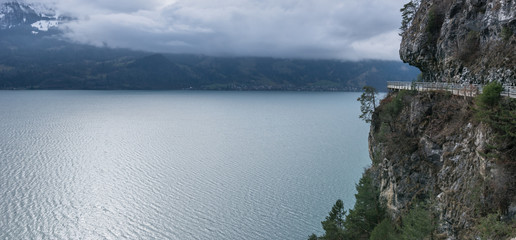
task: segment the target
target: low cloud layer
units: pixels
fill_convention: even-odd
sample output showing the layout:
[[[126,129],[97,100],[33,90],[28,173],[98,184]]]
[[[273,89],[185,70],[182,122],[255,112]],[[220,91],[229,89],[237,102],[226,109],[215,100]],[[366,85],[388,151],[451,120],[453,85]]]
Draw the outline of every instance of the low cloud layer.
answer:
[[[367,59],[378,59],[399,60],[398,51],[400,39],[398,32],[400,22],[399,9],[404,2],[396,0],[256,0],[112,0],[55,0],[54,3],[61,14],[73,15],[79,20],[65,25],[66,32],[65,36],[73,41],[101,46],[128,48],[155,52],[188,53],[223,56],[264,56],[294,58],[323,58],[352,60]]]

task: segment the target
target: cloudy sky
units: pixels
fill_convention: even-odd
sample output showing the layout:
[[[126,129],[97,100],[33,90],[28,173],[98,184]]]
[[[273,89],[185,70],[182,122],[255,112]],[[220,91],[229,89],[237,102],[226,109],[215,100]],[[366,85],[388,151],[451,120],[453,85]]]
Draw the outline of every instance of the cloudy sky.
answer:
[[[67,30],[66,37],[74,41],[102,46],[130,48],[157,52],[188,53],[223,56],[264,56],[294,58],[323,58],[352,60],[367,59],[376,59],[399,60],[398,51],[400,39],[398,32],[401,17],[399,11],[405,1],[400,0],[173,0],[47,0],[53,1],[60,13],[75,16],[79,20],[66,25]]]

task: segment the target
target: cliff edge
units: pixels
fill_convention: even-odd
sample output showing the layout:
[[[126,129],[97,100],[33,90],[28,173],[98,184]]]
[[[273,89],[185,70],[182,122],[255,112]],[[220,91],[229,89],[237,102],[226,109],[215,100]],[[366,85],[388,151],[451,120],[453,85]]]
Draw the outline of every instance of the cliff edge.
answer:
[[[458,83],[463,84],[482,83],[482,93],[475,96],[458,96],[449,91],[432,88],[420,88],[420,92],[413,90],[393,90],[375,107],[374,92],[367,88],[363,95],[358,99],[362,105],[360,118],[371,123],[369,138],[369,153],[373,164],[365,172],[358,185],[355,205],[343,220],[344,211],[340,200],[335,204],[326,220],[322,222],[325,233],[321,238],[313,235],[309,239],[359,239],[382,240],[413,239],[435,239],[516,240],[516,99],[501,96],[505,85],[516,85],[516,0],[410,0],[402,9],[402,41],[399,53],[403,61],[420,68],[424,81]]]
[[[499,142],[499,133],[488,125],[477,120],[474,99],[455,96],[441,92],[425,92],[419,93],[407,91],[391,93],[384,99],[373,115],[369,139],[370,153],[373,164],[371,171],[380,192],[380,197],[392,219],[398,222],[403,222],[403,216],[413,207],[423,201],[428,203],[436,222],[434,239],[474,239],[482,234],[479,226],[483,218],[491,214],[499,213],[502,218],[510,222],[516,215],[516,165],[514,161],[514,142]]]
[[[464,83],[485,83],[493,81],[498,81],[507,85],[516,85],[516,1],[510,0],[412,0],[403,10],[405,23],[402,27],[402,41],[400,49],[400,56],[403,61],[417,67],[422,71],[425,81],[434,81]]]
[[[509,239],[516,236],[516,133],[514,129],[516,122],[516,100],[501,97],[501,102],[484,109],[483,118],[477,99],[455,96],[445,92],[425,92],[402,91],[389,93],[373,114],[369,139],[370,154],[373,164],[370,171],[379,190],[380,197],[391,219],[402,226],[407,213],[422,203],[434,217],[431,239]],[[412,0],[403,7],[402,38],[399,55],[403,61],[421,69],[424,81],[463,83],[484,83],[497,82],[507,85],[516,85],[516,1],[509,0]]]

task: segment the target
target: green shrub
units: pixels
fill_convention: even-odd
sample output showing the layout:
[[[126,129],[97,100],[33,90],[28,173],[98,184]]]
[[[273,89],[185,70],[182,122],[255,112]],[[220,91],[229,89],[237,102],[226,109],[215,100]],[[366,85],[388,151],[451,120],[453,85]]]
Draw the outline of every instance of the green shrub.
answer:
[[[400,236],[397,232],[394,224],[391,219],[387,217],[379,224],[373,230],[369,239],[372,240],[399,240]]]
[[[404,100],[405,96],[409,95],[413,95],[417,91],[407,90],[400,90],[394,98],[389,102],[385,103],[381,113],[380,112],[380,117],[383,123],[384,122],[392,122],[399,114],[403,108],[404,104]]]
[[[475,111],[476,109],[476,115],[477,119],[490,125],[493,126],[493,122],[495,121],[495,117],[498,113],[499,109],[499,105],[501,97],[500,94],[503,88],[501,84],[493,82],[484,86],[482,94],[477,95],[475,99],[476,106]]]
[[[476,102],[479,107],[484,108],[484,109],[497,107],[500,103],[501,95],[500,95],[503,90],[503,88],[501,84],[497,82],[492,82],[484,86],[482,94],[478,95],[476,99]]]
[[[377,134],[377,140],[380,142],[384,142],[388,140],[388,135],[389,135],[391,131],[390,127],[387,123],[383,122],[382,122],[380,126],[380,128]]]
[[[492,82],[484,87],[483,93],[476,97],[476,115],[477,119],[489,125],[495,132],[495,143],[494,147],[484,154],[487,156],[493,157],[503,162],[507,160],[515,161],[513,155],[516,154],[516,99],[504,98],[499,94],[502,92],[503,88],[500,83]],[[502,150],[503,155],[495,154],[496,150]]]
[[[493,239],[505,239],[509,237],[512,237],[516,235],[516,222],[510,222],[506,223],[499,220],[498,214],[490,214],[480,220],[479,223],[476,227],[479,233],[482,240]]]
[[[407,215],[403,217],[402,222],[402,239],[407,240],[422,240],[430,236],[434,229],[435,229],[435,225],[432,214],[425,204],[417,204],[415,208],[411,209]]]
[[[400,98],[394,98],[393,100],[384,106],[383,112],[382,112],[385,117],[381,118],[388,121],[387,122],[393,121],[395,117],[399,114],[403,106],[402,102]]]

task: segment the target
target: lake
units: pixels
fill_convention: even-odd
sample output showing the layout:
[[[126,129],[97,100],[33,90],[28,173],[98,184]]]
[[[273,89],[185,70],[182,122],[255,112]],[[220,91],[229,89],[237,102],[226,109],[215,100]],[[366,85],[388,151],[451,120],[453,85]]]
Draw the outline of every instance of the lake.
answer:
[[[306,239],[312,233],[322,234],[321,223],[337,199],[343,199],[346,208],[353,207],[355,187],[365,167],[370,164],[367,145],[368,125],[359,119],[360,107],[356,99],[361,93],[299,92],[209,92],[187,91],[0,91],[0,239]]]

